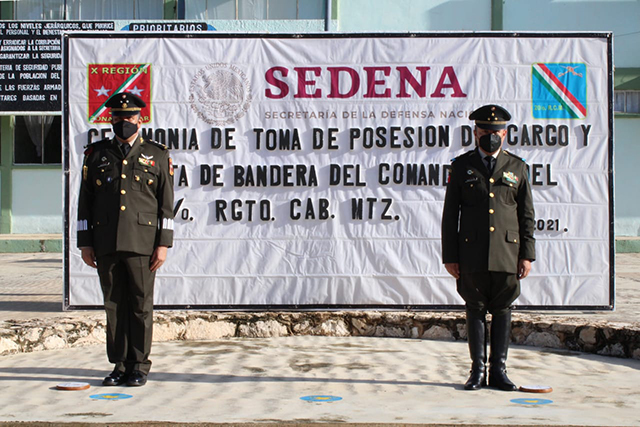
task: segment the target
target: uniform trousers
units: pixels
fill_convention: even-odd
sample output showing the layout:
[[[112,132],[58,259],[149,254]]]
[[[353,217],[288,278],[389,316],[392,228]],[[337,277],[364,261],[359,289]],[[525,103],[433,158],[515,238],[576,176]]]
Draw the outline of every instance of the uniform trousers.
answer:
[[[460,278],[457,282],[457,290],[461,297],[466,301],[466,309],[481,312],[489,312],[494,315],[503,315],[509,312],[511,305],[520,294],[520,282],[515,273],[497,272],[483,272],[461,273]]]
[[[107,354],[110,362],[115,364],[115,370],[128,373],[138,371],[148,374],[151,364],[149,357],[151,349],[153,325],[153,296],[155,273],[150,271],[150,256],[127,252],[118,252],[97,257],[98,273],[103,293],[107,322]]]

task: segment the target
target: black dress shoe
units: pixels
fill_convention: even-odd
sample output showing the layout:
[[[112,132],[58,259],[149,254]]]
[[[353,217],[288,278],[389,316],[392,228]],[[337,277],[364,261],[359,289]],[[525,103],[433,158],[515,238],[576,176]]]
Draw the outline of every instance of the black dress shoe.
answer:
[[[506,369],[502,368],[496,369],[490,369],[489,374],[489,387],[496,388],[503,391],[518,391],[518,387],[514,383],[510,381],[506,374]]]
[[[469,378],[465,384],[464,387],[465,390],[479,390],[487,385],[485,369],[484,368],[475,368],[471,370],[471,373]]]
[[[129,375],[127,382],[126,380],[127,386],[144,386],[147,382],[147,375],[142,372],[138,371],[134,371],[131,375]]]
[[[117,386],[123,384],[127,382],[128,376],[126,373],[118,371],[114,371],[108,375],[102,382],[102,386]]]

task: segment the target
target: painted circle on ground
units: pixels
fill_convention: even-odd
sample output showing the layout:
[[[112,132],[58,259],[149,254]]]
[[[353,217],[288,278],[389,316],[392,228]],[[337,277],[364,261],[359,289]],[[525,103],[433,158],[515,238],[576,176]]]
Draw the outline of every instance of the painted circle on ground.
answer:
[[[118,393],[103,393],[105,394],[100,394],[92,395],[89,397],[93,399],[106,400],[119,400],[131,398],[134,396],[126,394]]]
[[[66,390],[70,391],[81,390],[85,390],[90,388],[90,384],[85,382],[70,382],[66,383],[61,383],[56,385],[57,390]]]
[[[539,399],[531,398],[533,399],[525,398],[521,398],[517,399],[512,399],[511,402],[513,403],[527,405],[541,405],[553,403],[553,401],[552,400],[544,399]]]
[[[304,396],[299,399],[310,402],[332,402],[342,400],[342,397],[327,395],[313,395],[309,396]]]

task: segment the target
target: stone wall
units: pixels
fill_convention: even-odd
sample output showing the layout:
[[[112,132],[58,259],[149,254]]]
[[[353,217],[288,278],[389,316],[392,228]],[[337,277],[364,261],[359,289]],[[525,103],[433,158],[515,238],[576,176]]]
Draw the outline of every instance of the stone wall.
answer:
[[[197,340],[209,340],[234,337],[257,338],[298,335],[387,337],[438,340],[466,340],[465,317],[463,312],[280,312],[252,313],[185,312],[165,311],[155,313],[154,341]],[[516,313],[513,317],[512,340],[514,344],[594,353],[602,355],[640,359],[640,324],[618,324]],[[0,326],[0,355],[43,350],[69,348],[105,343],[105,321],[103,315],[93,313],[82,317],[76,316],[17,322],[3,322]]]

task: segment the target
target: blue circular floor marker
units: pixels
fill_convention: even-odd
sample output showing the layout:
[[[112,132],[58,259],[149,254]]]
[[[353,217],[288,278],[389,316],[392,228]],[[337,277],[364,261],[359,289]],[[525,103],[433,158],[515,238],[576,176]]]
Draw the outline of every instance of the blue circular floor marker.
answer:
[[[310,396],[306,396],[299,398],[302,400],[310,402],[332,402],[342,400],[342,397],[327,395],[312,395]]]
[[[105,394],[100,394],[92,395],[89,397],[93,399],[106,400],[119,400],[131,398],[134,396],[126,394],[118,393],[103,393]]]
[[[543,405],[553,403],[553,401],[551,400],[546,399],[526,398],[518,398],[520,399],[515,399],[511,400],[512,403],[528,405]]]

